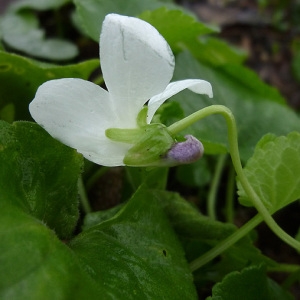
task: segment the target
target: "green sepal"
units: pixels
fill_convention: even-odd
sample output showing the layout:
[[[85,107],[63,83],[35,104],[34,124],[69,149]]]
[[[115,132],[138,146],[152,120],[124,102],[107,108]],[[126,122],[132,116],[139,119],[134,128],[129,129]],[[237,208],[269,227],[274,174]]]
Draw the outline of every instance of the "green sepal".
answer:
[[[163,166],[167,164],[167,161],[162,160],[167,152],[175,142],[174,138],[170,134],[167,129],[163,124],[150,124],[142,128],[143,133],[133,147],[129,149],[125,156],[123,161],[125,165],[132,166]]]
[[[140,137],[143,133],[144,132],[143,129],[139,128],[130,129],[116,128],[108,128],[110,129],[106,129],[105,133],[106,137],[107,137],[112,140],[117,142],[121,142],[125,143],[134,144],[138,141]]]
[[[137,124],[138,128],[127,129],[121,128],[112,128],[106,129],[105,134],[108,138],[114,141],[132,144],[134,144],[139,141],[140,137],[144,134],[145,130],[145,127],[148,126],[147,121],[147,117],[148,107],[144,107],[139,113],[137,117]]]
[[[147,120],[148,108],[146,105],[139,113],[137,117],[137,123],[138,127],[143,127],[147,125]]]

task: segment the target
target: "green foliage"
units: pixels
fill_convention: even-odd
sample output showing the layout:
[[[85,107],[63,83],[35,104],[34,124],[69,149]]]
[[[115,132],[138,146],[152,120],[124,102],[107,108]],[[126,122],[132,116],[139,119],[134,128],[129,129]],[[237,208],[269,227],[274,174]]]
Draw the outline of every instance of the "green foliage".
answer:
[[[287,136],[277,137],[274,135],[269,134],[263,137],[256,146],[254,154],[247,163],[244,171],[251,185],[261,200],[268,209],[272,213],[300,198],[300,158],[299,154],[300,150],[300,134],[297,132],[292,132]],[[252,204],[241,187],[239,187],[239,194],[241,203],[248,206]]]
[[[294,298],[291,295],[287,293],[277,284],[266,276],[265,268],[261,266],[251,266],[246,268],[240,272],[234,272],[227,275],[222,282],[215,285],[212,290],[213,294],[212,297],[207,298],[210,300],[237,300],[241,299],[250,300],[271,300],[275,299],[290,300]]]
[[[11,125],[1,120],[1,124],[0,145],[0,162],[1,166],[0,175],[0,180],[1,206],[11,206],[16,207],[30,215],[35,217],[55,231],[57,235],[63,238],[69,237],[72,233],[76,225],[78,219],[77,180],[82,168],[82,157],[73,150],[63,145],[51,137],[39,126],[33,123],[25,122],[16,122]]]
[[[56,237],[54,233],[41,222],[12,205],[1,206],[0,231],[1,238],[0,249],[1,253],[0,292],[1,299],[6,300],[12,299],[19,300],[46,299],[44,300],[57,299],[65,299],[69,297],[78,300],[83,299],[88,295],[89,299],[99,299],[100,296],[106,299],[110,299],[106,291],[92,282],[89,277],[79,264],[78,260],[69,248]]]
[[[243,171],[251,186],[271,214],[300,198],[300,117],[289,108],[277,90],[262,82],[256,74],[243,65],[246,54],[218,38],[218,28],[201,22],[192,14],[170,0],[73,0],[25,0],[15,2],[1,18],[0,37],[0,260],[0,298],[5,300],[74,299],[201,299],[202,293],[211,300],[258,299],[293,299],[286,289],[294,282],[299,282],[300,265],[278,263],[262,254],[256,243],[258,233],[253,230],[263,219],[260,215],[246,221],[254,211],[234,203],[236,182],[229,182],[227,161],[221,173],[215,208],[218,220],[206,215],[208,193],[214,190],[211,184],[215,162],[214,154],[228,153],[227,126],[222,116],[214,115],[197,122],[175,138],[180,139],[186,132],[197,137],[205,145],[205,156],[196,163],[174,168],[126,167],[119,180],[123,183],[118,195],[114,197],[114,181],[107,181],[104,188],[100,182],[107,177],[103,171],[100,179],[92,173],[94,166],[82,175],[84,159],[76,151],[55,140],[39,126],[31,122],[28,106],[40,85],[49,80],[63,78],[91,79],[92,72],[99,68],[99,59],[86,59],[97,56],[92,49],[99,40],[101,25],[105,15],[112,12],[141,18],[156,27],[169,43],[176,57],[176,66],[173,81],[187,78],[204,79],[213,85],[214,99],[184,91],[160,107],[153,119],[153,123],[163,123],[153,127],[156,134],[142,136],[139,145],[128,152],[125,161],[141,166],[141,158],[148,163],[149,145],[153,146],[155,159],[160,159],[156,150],[171,145],[168,126],[201,109],[214,104],[224,105],[232,111],[237,123],[241,160],[246,163]],[[78,202],[85,197],[77,185],[81,174],[87,183],[92,175],[97,195],[87,194],[94,201],[105,201],[104,190],[108,190],[109,198],[119,197],[121,204],[104,211],[85,212]],[[281,287],[267,276],[269,271],[288,272],[288,278]],[[296,79],[300,78],[299,49],[295,41],[294,50],[293,69]],[[253,206],[252,202],[238,181],[238,192],[240,203],[245,206]],[[67,66],[39,62],[23,55],[53,62],[71,62]],[[206,262],[192,274],[194,263],[199,258]],[[235,222],[227,223],[220,220],[228,219],[225,210],[230,210]],[[75,25],[67,18],[72,12]],[[296,239],[300,241],[300,231],[296,225],[297,234]],[[102,78],[96,78],[95,82],[103,84]],[[47,24],[49,16],[55,24]],[[129,138],[128,130],[121,138]],[[269,1],[259,1],[265,6]],[[12,54],[12,50],[22,54]],[[187,199],[198,204],[191,204]]]
[[[144,1],[136,0],[125,1],[121,0],[110,1],[102,0],[74,0],[74,4],[76,5],[76,11],[78,15],[78,20],[81,26],[88,36],[94,40],[98,42],[100,34],[101,28],[102,23],[106,15],[110,13],[115,13],[123,15],[132,16],[136,16],[147,10],[152,10],[156,9],[160,7],[176,8],[175,5],[166,1],[152,0],[142,0]]]
[[[195,290],[192,283],[192,277],[179,243],[155,197],[149,191],[142,189],[136,192],[130,201],[108,220],[104,219],[99,212],[99,223],[88,228],[75,238],[70,244],[71,249],[76,253],[84,267],[95,282],[103,284],[107,289],[113,293],[116,299],[164,299],[174,299],[179,298],[196,299]],[[94,212],[94,224],[97,218]]]
[[[201,251],[205,251],[225,238],[231,235],[237,229],[233,224],[216,221],[200,213],[199,210],[187,202],[177,194],[163,191],[156,191],[155,194],[160,201],[173,227],[184,245],[187,257],[191,260],[200,255]],[[221,262],[217,263],[217,267],[213,267],[216,273],[223,273],[234,270],[239,270],[249,264],[249,262],[256,263],[263,263],[273,267],[276,263],[265,257],[253,246],[251,236],[245,236],[243,240],[233,246],[223,253]],[[208,276],[208,274],[203,274],[202,270],[202,277]],[[240,253],[244,253],[241,257]],[[195,247],[197,251],[195,254]]]
[[[31,8],[41,10],[57,8],[69,1],[64,0],[62,1],[44,1],[28,0],[11,5],[9,12],[1,19],[2,37],[3,41],[10,47],[31,56],[56,61],[68,60],[73,58],[78,55],[78,49],[73,43],[57,38],[45,38],[45,33],[43,29],[39,29],[39,23],[37,15],[27,9]],[[56,50],[60,48],[60,52]]]
[[[148,10],[140,15],[139,16],[140,18],[153,25],[164,37],[175,53],[179,52],[187,47],[193,49],[198,45],[198,38],[199,36],[215,32],[217,32],[217,29],[199,22],[198,22],[194,16],[186,14],[181,10],[168,10],[167,8],[164,7],[151,11]]]
[[[169,10],[164,7],[151,11],[147,11],[138,16],[142,19],[153,25],[162,34],[169,44],[175,54],[187,49],[193,54],[193,56],[202,61],[206,61],[212,64],[217,65],[230,62],[239,64],[246,58],[243,52],[232,47],[225,43],[225,42],[212,37],[207,37],[207,34],[217,33],[219,29],[213,26],[198,22],[196,18],[192,15],[188,14],[181,10]]]
[[[8,121],[17,120],[27,120],[31,119],[28,109],[28,105],[33,98],[38,87],[43,83],[49,80],[67,77],[76,77],[84,79],[88,78],[93,70],[99,66],[99,60],[89,60],[78,64],[63,66],[59,66],[37,62],[18,55],[13,54],[0,51],[0,114],[1,118]]]
[[[55,9],[59,8],[64,5],[71,2],[71,0],[21,0],[23,1],[16,2],[11,5],[10,8],[11,11],[17,11],[23,9],[29,9],[44,10]]]
[[[72,299],[83,299],[84,295],[96,299],[100,297],[120,299],[125,295],[127,299],[142,298],[164,298],[173,299],[178,295],[183,298],[196,299],[195,290],[192,283],[192,277],[179,243],[155,197],[145,190],[136,192],[132,199],[115,215],[111,214],[105,220],[101,219],[95,224],[71,240],[68,247],[57,239],[70,237],[78,218],[76,190],[77,181],[82,165],[82,157],[74,151],[54,140],[37,125],[25,122],[18,122],[11,125],[1,121],[0,157],[2,166],[0,175],[1,211],[0,233],[2,237],[1,250],[1,280],[0,291],[1,299],[37,299],[45,296],[45,299],[62,298],[72,295]],[[178,288],[170,290],[169,286],[175,283]],[[121,289],[115,289],[116,283]],[[22,255],[18,252],[22,248]]]

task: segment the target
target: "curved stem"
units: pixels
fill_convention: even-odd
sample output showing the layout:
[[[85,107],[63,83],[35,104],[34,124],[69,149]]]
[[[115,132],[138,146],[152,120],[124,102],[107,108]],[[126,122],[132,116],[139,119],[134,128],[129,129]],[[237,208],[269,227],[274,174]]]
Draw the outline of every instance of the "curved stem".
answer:
[[[208,196],[208,215],[214,220],[216,220],[216,201],[217,191],[221,176],[224,165],[225,164],[227,155],[225,154],[221,154],[218,159],[215,170],[214,177],[213,177],[210,189]]]
[[[213,106],[206,107],[175,123],[168,127],[169,132],[174,135],[188,127],[194,123],[210,115],[215,114],[221,114],[225,118],[228,130],[228,134],[229,150],[232,160],[233,165],[235,169],[240,182],[243,188],[257,210],[262,216],[264,220],[273,232],[280,238],[292,247],[299,251],[300,251],[300,242],[296,240],[284,231],[274,220],[255,192],[252,187],[249,183],[247,178],[244,174],[240,159],[239,151],[238,146],[238,139],[236,124],[235,119],[231,111],[226,107],[222,105],[211,105]]]
[[[235,232],[231,235],[223,240],[203,255],[196,259],[190,263],[190,268],[192,272],[195,271],[216,257],[236,243],[236,242],[242,238],[253,229],[261,222],[263,221],[263,219],[261,215],[258,214],[241,227]]]

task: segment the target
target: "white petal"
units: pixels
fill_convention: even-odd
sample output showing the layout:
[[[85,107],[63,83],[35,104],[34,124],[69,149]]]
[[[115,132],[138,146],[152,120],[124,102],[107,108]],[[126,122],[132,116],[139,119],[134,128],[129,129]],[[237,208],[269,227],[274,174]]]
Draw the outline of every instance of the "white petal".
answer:
[[[129,147],[128,145],[111,141],[105,135],[105,129],[112,127],[119,127],[119,121],[115,118],[108,92],[93,83],[84,80],[68,78],[49,81],[40,86],[33,101],[30,104],[29,109],[32,116],[38,124],[39,124],[55,138],[67,145],[76,149],[87,158],[100,164],[107,165],[122,165],[124,156]]]
[[[147,122],[150,123],[157,109],[168,99],[174,95],[187,88],[196,93],[201,94],[205,94],[209,96],[211,98],[213,97],[212,88],[210,83],[204,80],[193,79],[189,79],[187,80],[183,80],[170,83],[165,90],[161,93],[156,95],[150,99],[148,105],[148,109]]]
[[[153,96],[163,91],[172,78],[174,67],[174,57],[168,44],[155,28],[149,24],[139,19],[115,14],[108,14],[104,21],[100,38],[100,56],[101,66],[106,85],[111,95],[120,114],[124,116],[123,123],[129,122],[127,127],[131,127],[135,125],[135,119],[143,104]]]

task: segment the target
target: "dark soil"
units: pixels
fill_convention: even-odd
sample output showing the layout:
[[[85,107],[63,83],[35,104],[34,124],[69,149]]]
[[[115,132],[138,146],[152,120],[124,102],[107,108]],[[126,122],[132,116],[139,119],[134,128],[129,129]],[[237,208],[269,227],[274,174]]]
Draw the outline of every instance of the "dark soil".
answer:
[[[286,99],[288,104],[296,110],[300,110],[300,86],[294,77],[291,64],[293,57],[292,44],[300,35],[299,29],[294,26],[293,19],[291,15],[293,7],[287,4],[282,11],[282,20],[274,22],[274,15],[278,13],[278,7],[260,9],[255,0],[243,0],[239,1],[231,0],[204,0],[192,1],[184,0],[180,3],[187,8],[193,11],[198,15],[199,19],[210,24],[216,24],[221,28],[221,32],[220,36],[237,47],[246,51],[248,58],[245,63],[258,74],[262,80],[277,88]]]

